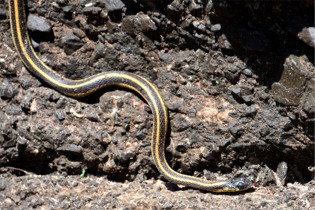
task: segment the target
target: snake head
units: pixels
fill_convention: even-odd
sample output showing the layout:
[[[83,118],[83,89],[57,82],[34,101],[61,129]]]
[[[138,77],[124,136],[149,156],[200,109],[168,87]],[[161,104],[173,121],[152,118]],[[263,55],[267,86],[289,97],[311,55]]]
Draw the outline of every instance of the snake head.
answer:
[[[246,178],[235,178],[227,180],[228,184],[228,187],[232,189],[235,189],[237,191],[243,191],[249,189],[253,187],[253,182]]]

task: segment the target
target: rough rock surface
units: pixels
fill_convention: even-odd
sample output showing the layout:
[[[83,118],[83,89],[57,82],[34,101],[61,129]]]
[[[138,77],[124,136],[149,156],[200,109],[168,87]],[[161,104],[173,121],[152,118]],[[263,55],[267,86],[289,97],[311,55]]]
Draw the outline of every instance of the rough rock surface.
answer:
[[[150,144],[152,128],[152,117],[149,107],[135,94],[121,90],[105,90],[81,100],[72,99],[55,91],[31,75],[22,64],[15,51],[10,35],[7,0],[0,5],[0,209],[18,208],[99,209],[108,208],[131,209],[139,208],[174,209],[202,209],[206,207],[238,209],[277,208],[315,208],[314,158],[315,90],[314,50],[301,31],[314,26],[313,12],[314,2],[309,0],[285,2],[193,0],[142,1],[128,0],[113,1],[107,0],[83,1],[40,1],[28,0],[28,13],[41,17],[42,26],[38,24],[30,33],[35,49],[45,63],[64,76],[73,79],[80,79],[103,71],[122,70],[144,76],[157,86],[169,109],[171,132],[167,142],[166,155],[171,166],[179,172],[214,180],[238,176],[247,176],[256,183],[256,189],[236,196],[210,194],[196,190],[176,187],[164,180],[155,167],[150,154]]]

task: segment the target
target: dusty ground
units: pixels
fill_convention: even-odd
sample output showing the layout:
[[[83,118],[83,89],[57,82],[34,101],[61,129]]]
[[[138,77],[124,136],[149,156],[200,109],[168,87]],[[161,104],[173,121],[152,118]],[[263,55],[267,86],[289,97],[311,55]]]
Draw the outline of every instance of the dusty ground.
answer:
[[[80,79],[102,71],[121,70],[145,76],[158,87],[169,109],[171,128],[166,150],[168,161],[175,170],[187,174],[214,179],[244,176],[256,183],[256,189],[242,194],[232,195],[219,195],[186,188],[181,189],[165,181],[155,168],[150,155],[152,117],[149,108],[137,95],[123,90],[108,90],[81,100],[76,100],[62,95],[36,79],[24,68],[15,51],[10,34],[7,1],[0,4],[0,209],[22,208],[63,209],[116,209],[216,209],[220,208],[239,209],[310,209],[315,206],[314,159],[314,128],[315,98],[314,37],[313,1],[243,1],[232,2],[191,0],[185,1],[111,1],[107,0],[85,1],[35,1],[29,0],[27,4],[28,12],[41,18],[31,17],[29,28],[35,49],[46,64],[70,79]]]
[[[259,187],[254,192],[232,195],[213,194],[185,188],[183,189],[172,186],[165,185],[165,182],[150,179],[142,182],[135,181],[122,183],[110,181],[103,177],[97,177],[91,176],[87,177],[71,176],[66,177],[53,175],[45,175],[43,176],[33,175],[19,177],[7,176],[1,176],[0,183],[0,207],[3,209],[13,209],[17,208],[24,209],[128,209],[314,209],[315,205],[315,190],[314,183],[305,185],[297,184],[290,184],[286,187]]]

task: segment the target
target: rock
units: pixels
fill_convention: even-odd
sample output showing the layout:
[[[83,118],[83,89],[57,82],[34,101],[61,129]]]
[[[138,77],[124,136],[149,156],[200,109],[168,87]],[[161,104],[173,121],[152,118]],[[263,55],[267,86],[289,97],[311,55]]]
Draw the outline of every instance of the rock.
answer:
[[[232,95],[239,103],[243,103],[250,104],[253,99],[252,92],[249,88],[243,87],[239,87],[236,85],[234,86],[232,86],[228,89],[230,90]]]
[[[208,13],[213,9],[214,3],[213,5],[213,0],[208,0],[208,1],[205,8],[206,13]]]
[[[16,148],[17,147],[19,151],[22,150],[24,150],[26,148],[27,144],[27,140],[24,138],[20,137],[17,142]]]
[[[94,112],[93,111],[91,112],[92,111],[85,113],[85,118],[92,122],[99,122],[99,120],[98,115]]]
[[[286,126],[284,125],[290,124],[290,121],[288,117],[284,117],[277,113],[271,113],[271,112],[267,110],[263,110],[261,114],[262,114],[262,117],[265,123],[270,127],[276,128],[277,127],[282,128]]]
[[[136,155],[136,152],[137,151],[128,149],[122,152],[117,153],[114,158],[114,161],[119,164],[122,164],[130,162]]]
[[[206,32],[206,27],[202,22],[198,21],[193,21],[192,24],[197,31],[205,33],[203,32]]]
[[[14,90],[14,88],[10,82],[6,79],[4,81],[0,83],[0,97],[3,99],[12,99],[15,95],[16,94]]]
[[[197,3],[195,2],[197,1],[191,1],[191,2],[188,7],[189,11],[192,13],[198,13],[202,11],[203,7],[201,4]]]
[[[102,43],[98,43],[95,48],[94,51],[93,55],[93,59],[96,61],[101,58],[104,57],[105,53],[105,45]]]
[[[216,32],[220,31],[222,27],[221,28],[221,24],[215,24],[211,26],[211,31]]]
[[[64,154],[73,155],[82,155],[82,148],[83,147],[72,144],[66,144],[62,146],[58,148],[57,147],[57,151]]]
[[[242,72],[245,76],[250,77],[253,75],[252,71],[249,69],[247,68],[242,71]]]
[[[97,7],[89,6],[91,7],[84,7],[83,12],[85,14],[90,15],[88,14],[95,15],[99,15],[101,13],[102,9],[103,8]]]
[[[146,32],[151,31],[155,31],[157,30],[157,26],[156,26],[154,21],[147,15],[142,13],[138,13],[137,15],[129,16],[123,19],[122,24],[122,28],[125,32],[129,34],[133,34],[137,31]]]
[[[51,33],[52,31],[52,27],[49,21],[42,17],[39,17],[31,14],[28,16],[27,23],[27,27],[30,31],[34,32]]]
[[[257,107],[256,109],[255,105],[250,105],[252,106],[247,106],[245,109],[245,116],[251,116],[251,117],[255,116],[257,112]]]
[[[59,109],[63,109],[66,105],[66,99],[63,97],[59,99],[56,104],[56,108]]]
[[[119,10],[122,10],[125,6],[125,5],[122,1],[118,0],[104,0],[105,6],[108,11],[111,12]]]
[[[276,182],[277,186],[284,186],[286,183],[287,174],[288,170],[288,166],[286,162],[283,162],[279,163],[279,164],[277,168],[276,175],[275,179],[276,177]]]
[[[136,132],[136,137],[138,140],[142,140],[146,138],[147,135],[148,134],[143,131],[145,130],[141,130]]]
[[[23,98],[20,104],[21,108],[25,111],[29,111],[30,109],[33,98],[31,94],[29,93],[27,93]]]
[[[6,110],[6,114],[11,115],[20,115],[22,112],[22,110],[20,106],[15,104],[16,105],[8,106],[7,105],[5,112]]]
[[[65,120],[65,115],[63,110],[59,109],[57,110],[56,110],[55,114],[58,120],[61,121]]]
[[[301,32],[298,33],[298,37],[309,46],[315,48],[315,27],[310,27],[306,28],[303,28]]]
[[[315,78],[313,78],[307,82],[305,86],[305,90],[300,104],[301,104],[303,109],[306,113],[310,115],[314,115],[315,113]]]
[[[298,106],[301,98],[303,94],[305,85],[307,80],[311,78],[311,73],[305,64],[306,62],[304,58],[291,55],[286,60],[284,65],[284,69],[279,82],[274,83],[272,86],[272,92],[273,96],[278,103],[286,105],[291,105]]]
[[[61,9],[66,13],[71,13],[69,12],[73,11],[74,6],[72,5],[68,5],[66,6],[65,6]]]
[[[1,20],[7,18],[7,14],[8,16],[7,11],[5,8],[4,8],[0,7],[0,18]]]
[[[167,6],[167,8],[170,12],[174,13],[174,12],[178,13],[179,12],[183,9],[181,4],[180,1],[176,0],[174,0],[172,3]]]
[[[234,125],[229,126],[229,130],[232,135],[236,138],[237,138],[242,135],[243,131],[244,133],[244,127],[243,129],[242,125],[236,124],[232,124]]]
[[[229,40],[227,39],[226,35],[222,34],[218,39],[218,44],[220,48],[225,49],[233,49],[233,47]]]
[[[70,33],[63,37],[60,44],[63,48],[66,54],[70,55],[71,54],[83,46],[84,44],[79,37],[73,34],[74,33]]]
[[[27,72],[27,73],[20,74],[18,78],[19,82],[22,87],[22,88],[27,89],[33,86],[37,86],[41,85],[40,81],[39,81],[35,79],[34,78],[34,77]]]
[[[175,131],[181,132],[186,130],[190,127],[190,123],[183,117],[181,117],[177,118],[174,122],[174,128],[173,126],[174,131],[177,130]]]
[[[4,191],[7,187],[7,183],[4,179],[0,179],[0,191]]]

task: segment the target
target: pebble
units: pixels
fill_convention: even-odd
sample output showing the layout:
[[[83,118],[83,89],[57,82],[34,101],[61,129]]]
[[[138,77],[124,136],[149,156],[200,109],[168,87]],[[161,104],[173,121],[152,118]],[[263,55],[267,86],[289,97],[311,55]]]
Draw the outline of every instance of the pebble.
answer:
[[[252,71],[249,69],[247,68],[242,71],[242,72],[245,76],[250,77],[253,75]]]
[[[65,97],[61,97],[57,102],[56,104],[56,108],[59,109],[64,109],[66,107],[67,101]]]
[[[98,43],[95,48],[94,50],[94,54],[92,55],[94,55],[94,59],[95,61],[103,57],[104,57],[106,51],[105,46],[103,43]]]
[[[238,137],[243,133],[244,129],[245,128],[241,128],[243,127],[239,125],[231,125],[230,127],[229,125],[229,130],[232,135],[237,138]]]
[[[307,27],[303,28],[301,32],[298,33],[298,35],[299,39],[300,39],[309,46],[315,48],[315,27]]]
[[[19,83],[22,87],[23,89],[27,89],[33,86],[39,86],[41,84],[40,81],[36,80],[33,76],[28,73],[23,73],[25,74],[20,74],[18,78]]]
[[[74,8],[73,5],[68,5],[66,6],[65,6],[61,9],[66,13],[71,13],[69,12],[73,11]]]
[[[211,30],[212,32],[216,32],[220,31],[222,27],[221,28],[221,24],[215,24],[211,26]]]
[[[144,132],[144,130],[140,130],[136,132],[136,137],[138,140],[142,140],[146,138],[147,134],[148,133]]]
[[[180,1],[176,0],[175,1],[171,1],[173,2],[167,6],[167,9],[172,12],[178,12],[182,9]]]
[[[249,105],[251,104],[251,103],[254,99],[254,97],[250,89],[246,87],[239,87],[236,85],[232,86],[228,89],[230,90],[232,95],[235,99],[237,101],[240,103],[245,103]]]
[[[65,120],[65,115],[63,110],[59,109],[57,109],[55,113],[58,120],[61,121]]]
[[[14,88],[12,84],[6,79],[4,81],[0,83],[0,97],[3,99],[11,99],[15,96],[16,92],[15,90],[14,92]]]
[[[23,150],[26,148],[27,144],[27,142],[25,138],[21,137],[20,137],[17,142],[17,148],[20,150],[18,151]]]
[[[99,15],[101,13],[102,9],[103,8],[97,7],[84,7],[83,9],[83,13],[87,15],[91,14],[94,15]]]
[[[191,1],[191,2],[188,7],[189,11],[192,13],[197,13],[202,11],[203,7],[201,4],[198,4],[194,2],[196,1]]]
[[[231,86],[229,89],[232,95],[238,98],[241,98],[241,88],[236,86]]]
[[[5,8],[0,7],[0,20],[2,20],[6,18],[7,18],[7,14],[8,16],[7,11]]]
[[[183,117],[177,117],[174,121],[174,128],[173,126],[174,131],[181,132],[186,130],[190,127],[190,123]]]
[[[287,174],[288,170],[288,166],[286,162],[280,162],[278,166],[276,171],[277,177],[276,182],[278,187],[279,186],[284,186],[286,183]]]
[[[79,37],[73,34],[73,33],[69,33],[64,37],[63,37],[60,43],[61,47],[63,47],[64,50],[66,54],[70,55],[71,54],[83,46],[84,44]]]
[[[315,78],[312,78],[306,83],[305,88],[306,86],[305,91],[301,100],[301,103],[304,111],[309,114],[309,116],[313,115],[314,117],[315,111]]]
[[[205,32],[206,30],[206,26],[202,23],[199,21],[193,21],[192,24],[194,27],[196,29],[201,32]]]
[[[68,155],[82,155],[82,148],[83,147],[72,144],[66,144],[62,146],[58,148],[57,147],[57,151]]]
[[[6,108],[6,114],[11,115],[20,115],[22,113],[22,109],[21,109],[20,105],[15,104],[7,107]]]
[[[28,16],[27,23],[27,28],[31,31],[35,32],[50,33],[52,32],[52,27],[49,21],[42,17],[39,17],[31,14]]]
[[[250,105],[252,106],[247,106],[245,109],[246,116],[251,116],[252,117],[256,115],[257,111],[257,109],[255,105]]]
[[[233,49],[233,47],[231,43],[228,39],[225,34],[222,34],[218,39],[218,46],[223,49]]]
[[[208,13],[213,9],[214,3],[213,5],[213,0],[208,0],[208,1],[205,8],[206,13]]]
[[[7,187],[7,182],[6,184],[5,179],[0,179],[0,191],[4,191]]]
[[[136,156],[136,151],[134,150],[126,150],[122,152],[120,152],[116,155],[115,156],[114,158],[115,162],[120,163],[127,163]]]
[[[104,0],[106,9],[110,12],[121,10],[125,7],[125,4],[120,0]]]
[[[121,26],[124,31],[129,34],[133,34],[137,31],[147,32],[151,31],[155,31],[157,30],[157,26],[156,26],[154,21],[147,15],[145,14],[139,13],[136,15],[128,16],[122,20],[122,26]]]

